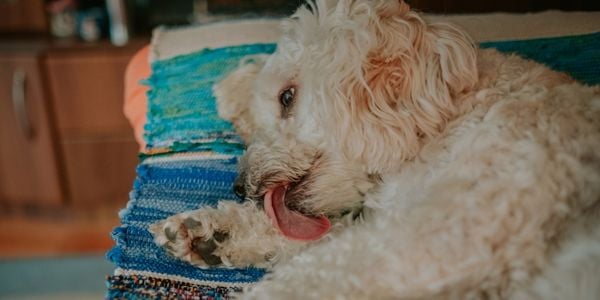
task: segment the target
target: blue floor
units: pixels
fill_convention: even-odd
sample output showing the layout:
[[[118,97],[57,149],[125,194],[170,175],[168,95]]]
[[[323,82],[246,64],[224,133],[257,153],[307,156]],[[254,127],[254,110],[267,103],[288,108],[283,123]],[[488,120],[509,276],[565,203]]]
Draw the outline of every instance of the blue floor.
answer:
[[[114,272],[114,265],[107,261],[103,255],[96,256],[79,256],[55,258],[18,259],[10,260],[0,260],[0,299],[76,299],[91,298],[102,299],[106,289],[105,284],[105,277]]]

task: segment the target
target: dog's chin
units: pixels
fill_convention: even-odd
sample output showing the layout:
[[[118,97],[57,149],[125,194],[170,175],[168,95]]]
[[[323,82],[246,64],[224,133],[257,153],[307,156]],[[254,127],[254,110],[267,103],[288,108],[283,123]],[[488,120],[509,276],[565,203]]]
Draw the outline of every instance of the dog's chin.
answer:
[[[272,221],[274,226],[285,236],[290,239],[304,241],[312,241],[317,240],[324,236],[332,226],[327,216],[309,212],[300,205],[303,197],[299,187],[299,183],[283,183],[271,188],[267,190],[264,196],[264,207],[267,214]]]

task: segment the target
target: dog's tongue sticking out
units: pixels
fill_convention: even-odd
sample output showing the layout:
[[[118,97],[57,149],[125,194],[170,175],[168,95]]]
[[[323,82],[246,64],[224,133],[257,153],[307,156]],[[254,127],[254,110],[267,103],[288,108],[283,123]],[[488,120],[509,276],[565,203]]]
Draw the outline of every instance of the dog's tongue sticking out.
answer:
[[[331,226],[330,221],[325,216],[317,217],[313,217],[304,215],[299,212],[291,210],[285,206],[285,197],[287,186],[282,185],[268,191],[264,198],[265,211],[282,234],[291,239],[306,241],[313,241],[318,239],[325,235],[329,230]]]

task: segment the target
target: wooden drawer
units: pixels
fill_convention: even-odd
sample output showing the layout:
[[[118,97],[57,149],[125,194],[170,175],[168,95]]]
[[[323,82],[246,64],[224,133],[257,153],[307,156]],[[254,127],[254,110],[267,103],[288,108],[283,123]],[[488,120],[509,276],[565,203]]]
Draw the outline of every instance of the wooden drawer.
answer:
[[[128,195],[132,188],[135,175],[135,169],[138,162],[138,147],[133,137],[114,140],[73,140],[62,143],[64,155],[71,204],[75,206],[94,206],[118,203],[122,205],[128,200]]]
[[[84,52],[65,55],[56,55],[50,54],[47,60],[47,66],[49,77],[49,81],[59,133],[62,139],[77,138],[90,135],[104,135],[116,132],[131,131],[130,126],[123,114],[124,73],[128,62],[131,56],[130,52],[111,52],[107,53],[97,52],[88,53]]]
[[[57,205],[62,203],[63,197],[56,149],[53,138],[52,124],[44,92],[37,54],[0,54],[0,201],[4,203],[17,204],[30,204]]]
[[[46,60],[46,66],[62,153],[62,159],[65,169],[69,203],[75,206],[84,206],[88,207],[118,203],[122,205],[127,201],[135,176],[135,168],[138,162],[138,146],[133,137],[133,130],[123,114],[124,96],[124,73],[130,59],[140,46],[135,43],[122,48],[100,45],[90,48],[84,46],[71,49],[58,49],[49,51]]]

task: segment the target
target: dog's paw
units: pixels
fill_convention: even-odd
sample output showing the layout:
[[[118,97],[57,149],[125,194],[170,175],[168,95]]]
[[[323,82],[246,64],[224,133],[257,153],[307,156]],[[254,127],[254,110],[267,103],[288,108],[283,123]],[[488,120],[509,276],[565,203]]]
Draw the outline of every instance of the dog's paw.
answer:
[[[200,267],[209,267],[223,264],[223,260],[219,253],[220,246],[228,239],[228,235],[227,231],[216,228],[215,224],[211,224],[210,218],[200,218],[187,213],[172,216],[167,219],[151,225],[149,229],[154,236],[155,243],[162,247],[171,255],[191,263]]]
[[[287,259],[291,253],[295,253],[305,245],[305,243],[288,240],[280,234],[264,211],[258,208],[254,202],[239,203],[232,201],[221,201],[216,208],[208,207],[175,215],[150,226],[149,231],[153,234],[155,243],[162,247],[171,255],[194,265],[205,268],[217,265],[225,267],[270,267],[274,263],[283,259]]]

